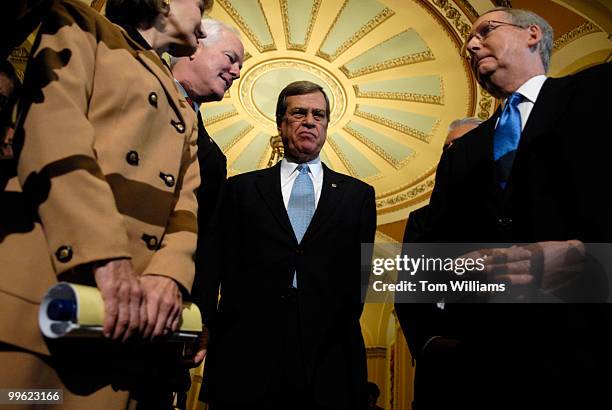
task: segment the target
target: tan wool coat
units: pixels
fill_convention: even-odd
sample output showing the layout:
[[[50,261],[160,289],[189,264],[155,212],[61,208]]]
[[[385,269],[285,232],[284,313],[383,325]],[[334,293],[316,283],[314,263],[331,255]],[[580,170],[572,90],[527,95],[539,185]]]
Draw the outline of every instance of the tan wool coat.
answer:
[[[197,123],[193,112],[178,91],[169,71],[154,51],[143,49],[122,30],[78,0],[56,0],[43,18],[26,72],[21,120],[16,133],[19,183],[15,192],[3,192],[0,222],[0,342],[45,355],[49,353],[37,325],[38,306],[45,291],[58,280],[56,276],[92,262],[116,258],[129,258],[140,275],[154,274],[169,276],[189,291],[193,283],[197,224],[197,205],[194,192],[200,183],[197,159]],[[91,270],[77,269],[80,275],[91,275]]]

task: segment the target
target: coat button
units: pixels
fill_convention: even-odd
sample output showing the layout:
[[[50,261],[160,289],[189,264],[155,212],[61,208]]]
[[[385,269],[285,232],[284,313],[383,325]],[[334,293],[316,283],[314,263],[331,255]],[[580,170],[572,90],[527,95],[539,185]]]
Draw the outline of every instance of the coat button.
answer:
[[[72,258],[73,254],[72,248],[69,246],[64,245],[58,248],[55,254],[59,262],[65,263],[69,262]]]
[[[126,155],[126,159],[127,163],[133,166],[137,166],[139,163],[139,156],[137,152],[135,151],[129,151]]]
[[[142,237],[141,237],[144,242],[149,250],[156,250],[158,246],[158,239],[156,236],[150,235],[143,233]]]
[[[169,187],[173,187],[175,184],[175,178],[173,175],[160,172],[159,177],[164,181],[165,185]]]
[[[155,92],[151,92],[149,95],[148,99],[150,104],[154,107],[157,107],[158,97],[156,93]]]
[[[184,133],[185,131],[185,126],[182,122],[178,121],[171,121],[171,123],[179,133]]]

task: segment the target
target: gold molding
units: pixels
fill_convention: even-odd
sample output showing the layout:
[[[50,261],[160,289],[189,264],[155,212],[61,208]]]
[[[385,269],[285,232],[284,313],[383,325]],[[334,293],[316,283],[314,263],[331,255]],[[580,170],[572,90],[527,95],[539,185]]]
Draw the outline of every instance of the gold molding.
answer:
[[[369,120],[388,127],[396,130],[427,143],[429,143],[431,138],[431,133],[427,134],[419,130],[417,130],[406,125],[389,119],[385,117],[380,116],[362,111],[359,108],[359,104],[357,104],[354,113],[355,116],[367,119]],[[432,129],[432,134],[434,129],[435,130],[439,121],[438,119],[436,123]]]
[[[459,53],[467,37],[463,36],[450,18],[444,13],[444,9],[440,9],[433,5],[432,0],[423,1],[419,0],[413,0],[414,3],[422,7],[426,12],[432,16],[434,20],[448,36]],[[468,99],[469,97],[467,115],[472,116],[476,115],[478,100],[478,94],[479,86],[473,72],[464,58],[463,66],[469,85]],[[447,7],[451,7],[446,0],[433,0]],[[471,25],[462,21],[459,26],[468,25],[468,34],[471,26]],[[459,12],[456,11],[450,15],[454,15]]]
[[[388,99],[395,100],[415,102],[432,104],[443,105],[444,103],[443,96],[436,96],[421,94],[412,93],[390,92],[373,91],[365,92],[360,92],[358,84],[353,86],[356,96],[360,98]]]
[[[494,105],[494,99],[484,88],[480,88],[480,94],[481,98],[478,103],[478,107],[480,110],[477,115],[479,119],[483,120],[483,121],[489,118],[491,114],[490,110]]]
[[[239,132],[235,137],[235,138],[228,143],[226,148],[223,149],[223,152],[227,153],[237,142],[251,131],[254,129],[254,125],[249,124]]]
[[[479,14],[470,3],[468,0],[455,0],[456,3],[463,12],[470,17],[472,22],[476,20],[479,16]]]
[[[370,73],[382,71],[400,66],[412,64],[427,61],[434,60],[435,58],[429,47],[427,50],[418,53],[406,55],[399,57],[387,60],[364,67],[352,73],[344,64],[339,68],[349,79]]]
[[[565,33],[553,42],[553,52],[557,51],[561,48],[578,39],[584,36],[592,33],[601,32],[601,30],[589,21],[587,21],[579,26]]]
[[[381,147],[377,145],[367,138],[362,134],[358,131],[348,125],[348,124],[343,127],[343,130],[347,132],[380,156],[392,166],[396,169],[400,170],[399,169],[406,165],[409,161],[415,157],[414,151],[403,160],[399,161],[394,158],[387,152]]]
[[[289,50],[306,51],[307,47],[308,46],[316,18],[318,14],[319,8],[322,0],[314,0],[313,6],[310,13],[310,17],[304,41],[304,44],[298,44],[291,42],[290,35],[290,25],[288,13],[288,9],[287,0],[279,0],[281,8],[281,13],[284,26],[284,31],[286,44],[286,48]]]
[[[406,191],[399,194],[381,199],[377,199],[376,204],[377,211],[380,215],[393,212],[397,210],[405,208],[416,202],[415,199],[419,199],[423,196],[425,196],[432,191],[435,183],[435,178],[431,177],[421,183]]]
[[[272,51],[277,49],[267,17],[260,0],[257,0],[260,10],[264,18],[265,24],[273,44],[262,44],[250,27],[244,20],[238,11],[233,6],[230,0],[216,0],[225,10],[245,33],[249,39],[256,47],[260,53],[268,51]]]
[[[330,62],[332,62],[341,54],[357,42],[367,34],[390,17],[396,13],[394,11],[386,7],[374,17],[365,24],[347,40],[343,43],[330,55],[322,51],[321,48],[326,42],[332,30],[335,26],[346,6],[349,0],[345,0],[344,4],[331,25],[322,42],[316,55]]]
[[[283,59],[269,60],[253,67],[243,75],[239,90],[239,98],[242,105],[251,116],[262,125],[276,128],[276,124],[274,119],[270,119],[259,110],[254,101],[252,93],[253,86],[260,76],[269,71],[281,68],[291,68],[308,72],[318,77],[328,86],[332,93],[333,97],[333,103],[331,108],[330,121],[330,127],[340,120],[346,111],[347,99],[340,82],[330,73],[325,69],[310,62],[288,58]]]
[[[238,114],[238,113],[235,108],[230,111],[224,112],[220,114],[206,118],[205,119],[203,115],[203,122],[205,126],[207,126],[228,118],[230,118]]]
[[[351,176],[356,177],[357,177],[357,175],[356,171],[353,166],[350,162],[346,157],[343,152],[338,146],[333,139],[334,138],[327,138],[326,142],[327,141],[335,153],[336,153],[343,164],[349,172]]]
[[[444,12],[444,16],[452,23],[455,28],[460,34],[464,41],[466,40],[469,34],[471,29],[471,25],[462,20],[462,16],[461,12],[456,9],[452,4],[451,0],[433,0],[432,3],[438,7]]]

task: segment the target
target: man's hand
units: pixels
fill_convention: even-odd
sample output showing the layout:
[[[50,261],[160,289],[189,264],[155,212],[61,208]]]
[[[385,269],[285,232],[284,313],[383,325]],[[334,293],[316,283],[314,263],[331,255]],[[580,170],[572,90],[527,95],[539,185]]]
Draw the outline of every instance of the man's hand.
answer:
[[[104,302],[104,317],[103,332],[105,336],[113,339],[125,341],[138,329],[141,323],[140,312],[141,301],[143,294],[141,286],[130,260],[126,259],[111,260],[104,265],[94,268],[94,277]]]
[[[523,286],[536,287],[543,291],[555,294],[558,290],[563,290],[572,283],[576,276],[581,273],[586,261],[586,251],[583,243],[577,240],[559,241],[539,242],[524,246],[514,246],[507,248],[484,249],[462,256],[462,258],[484,258],[484,272],[474,274],[475,278],[483,274],[488,282],[502,282],[516,288]]]
[[[157,275],[144,275],[140,279],[144,292],[143,303],[141,307],[141,313],[146,320],[142,320],[140,328],[143,338],[155,338],[178,330],[182,309],[182,295],[176,282],[172,279],[168,277]]]

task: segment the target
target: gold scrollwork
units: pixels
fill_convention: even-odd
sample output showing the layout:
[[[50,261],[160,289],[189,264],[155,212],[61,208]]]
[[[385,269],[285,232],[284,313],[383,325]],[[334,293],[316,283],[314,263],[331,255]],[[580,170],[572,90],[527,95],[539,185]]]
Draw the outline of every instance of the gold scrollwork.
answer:
[[[359,106],[357,106],[353,115],[363,118],[367,119],[396,130],[425,142],[429,143],[430,141],[431,135],[415,129],[408,126],[404,124],[391,120],[387,118],[359,110]]]
[[[456,30],[457,30],[464,40],[466,40],[468,36],[471,29],[471,24],[466,23],[462,18],[462,14],[453,6],[449,0],[433,0],[433,4],[437,6],[444,12],[447,19],[452,22]]]
[[[360,91],[358,85],[353,86],[356,96],[362,98],[388,99],[395,100],[416,102],[441,105],[444,105],[443,96],[439,96],[411,93],[393,92],[371,91],[364,92]]]
[[[227,152],[242,138],[246,135],[252,130],[254,129],[253,125],[249,124],[239,132],[228,144],[223,147],[223,152]]]
[[[265,23],[272,42],[271,44],[262,44],[260,40],[236,9],[235,9],[230,0],[216,0],[226,11],[246,34],[249,39],[257,48],[260,53],[263,52],[276,50],[276,47],[266,15],[260,0],[257,1],[261,12],[264,18]]]
[[[396,169],[399,169],[406,165],[415,156],[414,152],[413,152],[405,158],[400,161],[393,157],[381,147],[372,141],[356,130],[352,128],[348,125],[342,127],[345,131],[354,137],[375,152],[386,161]]]
[[[477,115],[481,120],[485,120],[489,118],[491,114],[490,114],[492,106],[493,108],[494,101],[491,95],[484,89],[480,87],[480,92],[481,98],[478,104],[479,109],[480,109]]]
[[[305,37],[303,44],[298,44],[291,41],[290,30],[290,21],[287,0],[280,0],[282,18],[285,30],[284,31],[287,50],[306,51],[318,12],[322,0],[314,0],[311,10],[308,24]]]
[[[343,43],[331,54],[325,53],[320,47],[316,54],[320,57],[330,62],[334,61],[337,57],[353,45],[371,31],[390,17],[396,12],[386,7],[365,24],[348,39]],[[332,30],[336,25],[337,22],[343,11],[348,3],[348,0],[345,1],[326,35],[322,43],[325,44]]]
[[[208,117],[204,117],[203,120],[204,125],[207,126],[228,118],[229,118],[238,114],[238,112],[234,109],[232,109],[232,110],[218,114],[218,115]]]
[[[385,211],[384,207],[385,208],[395,206],[406,202],[414,199],[425,194],[433,189],[435,182],[434,178],[430,178],[411,189],[391,197],[380,199],[376,201],[376,207],[379,211],[378,210],[379,214],[383,214],[392,211],[390,210]]]
[[[357,175],[356,171],[351,163],[343,152],[338,146],[335,142],[333,138],[328,137],[326,141],[328,142],[330,146],[335,152],[351,175],[355,177]]]
[[[561,48],[574,41],[586,35],[591,33],[600,32],[601,30],[589,21],[587,21],[579,26],[565,33],[553,42],[553,52],[557,51]]]
[[[413,54],[403,56],[391,59],[367,66],[353,72],[352,72],[344,65],[339,68],[348,78],[352,78],[371,73],[385,70],[400,66],[433,60],[436,58],[428,47],[425,51]]]

